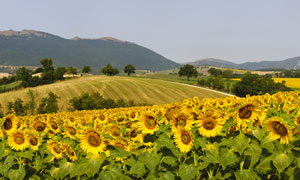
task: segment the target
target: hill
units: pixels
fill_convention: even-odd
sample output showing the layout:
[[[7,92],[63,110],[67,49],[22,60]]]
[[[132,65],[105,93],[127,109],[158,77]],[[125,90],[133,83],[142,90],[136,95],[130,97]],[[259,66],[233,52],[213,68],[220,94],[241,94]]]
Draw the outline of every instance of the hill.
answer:
[[[0,94],[0,103],[6,113],[7,103],[10,101],[15,101],[18,97],[26,101],[28,97],[26,94],[30,88],[36,96],[36,104],[38,105],[42,97],[47,96],[48,92],[52,91],[60,97],[59,102],[59,107],[60,111],[67,111],[69,99],[79,96],[84,92],[90,92],[88,93],[98,92],[105,98],[110,98],[117,100],[121,98],[126,101],[134,100],[135,103],[162,104],[181,101],[186,98],[197,96],[201,99],[210,97],[214,98],[227,96],[222,94],[181,84],[155,79],[129,77],[115,76],[117,77],[97,76],[92,76],[88,77],[83,77],[75,79],[63,81],[52,84],[46,85],[3,93]]]
[[[67,39],[54,35],[48,33],[30,30],[24,30],[19,32],[11,30],[7,31],[0,31],[0,65],[27,66],[40,66],[40,60],[46,57],[53,58],[55,66],[73,66],[80,68],[85,65],[88,65],[97,70],[109,63],[123,71],[124,66],[128,64],[133,64],[137,69],[156,70],[161,70],[179,67],[180,65],[162,56],[151,50],[131,42],[119,40],[111,37],[107,37],[96,39],[82,39],[78,37],[71,39]]]
[[[249,62],[238,64],[232,62],[219,59],[211,58],[202,59],[187,63],[185,64],[191,64],[195,66],[203,65],[207,65],[226,68],[243,69],[250,70],[265,69],[274,68],[293,69],[300,69],[300,57],[293,57],[295,58],[290,58],[285,60],[277,61],[267,61],[253,62]]]

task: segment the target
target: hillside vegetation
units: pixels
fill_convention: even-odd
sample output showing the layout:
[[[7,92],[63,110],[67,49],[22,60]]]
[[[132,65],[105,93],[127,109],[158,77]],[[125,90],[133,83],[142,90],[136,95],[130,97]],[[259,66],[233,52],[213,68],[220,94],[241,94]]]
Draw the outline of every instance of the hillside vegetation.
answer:
[[[54,66],[73,66],[80,68],[85,65],[88,65],[99,71],[99,69],[109,63],[121,70],[128,64],[134,65],[137,69],[158,70],[179,67],[180,65],[170,60],[151,50],[131,42],[123,41],[112,38],[88,39],[75,38],[71,39],[65,39],[61,37],[47,33],[30,30],[24,30],[19,32],[13,31],[0,31],[0,65],[12,65],[23,66],[27,65],[32,66],[39,66],[39,60],[44,58],[51,57],[55,62]]]
[[[18,98],[22,99],[26,102],[28,98],[27,93],[29,89],[31,89],[36,97],[36,102],[40,102],[41,98],[45,97],[51,91],[60,97],[59,102],[59,111],[67,111],[69,106],[69,100],[73,97],[78,97],[84,92],[90,92],[88,93],[98,92],[105,98],[111,98],[115,100],[122,99],[126,101],[132,100],[136,103],[161,104],[183,101],[183,99],[197,96],[201,99],[211,97],[211,98],[224,97],[225,95],[210,91],[175,83],[162,80],[142,78],[126,77],[122,77],[118,76],[114,77],[100,76],[93,76],[89,77],[83,77],[71,80],[62,81],[52,84],[32,88],[20,89],[22,90],[8,92],[0,94],[0,103],[2,106],[5,113],[7,109],[7,102],[14,101]]]

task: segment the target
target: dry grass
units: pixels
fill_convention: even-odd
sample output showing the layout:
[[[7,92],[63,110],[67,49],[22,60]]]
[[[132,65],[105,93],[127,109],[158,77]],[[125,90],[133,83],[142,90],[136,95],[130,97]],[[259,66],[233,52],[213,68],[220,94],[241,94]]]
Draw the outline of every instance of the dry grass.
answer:
[[[117,100],[121,98],[126,101],[132,100],[136,103],[161,104],[183,101],[183,99],[198,96],[200,99],[208,97],[214,98],[227,96],[221,94],[183,85],[156,79],[139,78],[129,77],[122,77],[118,76],[114,77],[100,76],[92,76],[90,77],[83,77],[75,79],[58,82],[54,84],[39,86],[39,87],[22,89],[17,91],[8,92],[0,94],[0,101],[5,113],[7,110],[7,104],[9,101],[13,101],[20,98],[26,101],[28,100],[27,91],[31,89],[36,96],[37,107],[42,97],[46,97],[49,92],[52,91],[60,97],[59,103],[59,111],[67,111],[69,106],[68,103],[71,98],[80,96],[81,93],[86,92],[92,93],[93,92],[99,92],[103,97]]]

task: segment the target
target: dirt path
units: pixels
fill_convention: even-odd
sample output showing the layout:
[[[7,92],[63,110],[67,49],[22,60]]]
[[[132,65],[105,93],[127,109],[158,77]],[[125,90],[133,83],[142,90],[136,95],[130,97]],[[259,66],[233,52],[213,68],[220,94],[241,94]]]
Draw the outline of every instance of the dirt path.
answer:
[[[179,84],[183,85],[197,88],[209,91],[221,94],[229,96],[236,96],[231,94],[230,94],[218,91],[207,88],[202,87],[193,85],[191,85],[183,83],[169,81],[168,82],[176,83],[174,84]]]

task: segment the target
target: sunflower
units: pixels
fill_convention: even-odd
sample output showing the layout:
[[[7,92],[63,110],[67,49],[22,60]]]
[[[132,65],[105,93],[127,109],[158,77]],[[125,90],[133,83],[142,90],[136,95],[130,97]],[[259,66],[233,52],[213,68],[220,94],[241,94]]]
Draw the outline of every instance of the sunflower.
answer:
[[[139,120],[138,125],[142,132],[142,133],[147,134],[152,134],[158,130],[158,121],[156,120],[156,116],[153,112],[149,111],[144,112],[142,115],[141,115]]]
[[[55,141],[51,140],[47,142],[47,147],[48,149],[51,153],[56,159],[62,159],[63,157],[63,150],[61,148],[59,143]]]
[[[17,130],[18,121],[17,123],[16,119],[14,115],[8,115],[3,118],[4,119],[1,126],[2,126],[3,131],[8,134],[12,133],[10,132],[15,132],[16,128]]]
[[[77,132],[76,128],[75,128],[71,126],[65,126],[65,133],[69,138],[74,139],[77,137]]]
[[[37,121],[33,123],[32,127],[35,133],[41,133],[45,132],[47,128],[47,124],[45,122],[41,121]]]
[[[75,151],[74,150],[69,144],[65,143],[64,144],[63,142],[62,147],[68,158],[72,161],[76,161],[78,158]]]
[[[105,147],[105,144],[101,136],[97,131],[97,130],[89,128],[84,131],[80,138],[80,146],[84,151],[88,153],[90,152],[94,154],[96,154],[100,152],[103,152]]]
[[[256,121],[258,120],[263,121],[266,116],[265,115],[265,110],[261,110],[261,107],[257,102],[249,100],[245,100],[247,103],[238,109],[237,114],[236,112],[235,124],[236,124],[238,128],[242,128],[244,130],[248,128],[250,124],[250,126]]]
[[[8,140],[8,145],[13,149],[18,151],[23,150],[27,148],[29,145],[27,140],[26,142],[26,138],[25,135],[21,132],[15,131],[17,132],[14,132],[10,134],[9,133]]]
[[[189,113],[186,109],[185,111],[176,112],[172,114],[172,116],[170,120],[170,122],[172,126],[171,128],[173,133],[178,130],[183,128],[189,131],[192,127],[193,123],[194,123],[193,114]]]
[[[119,127],[116,125],[112,125],[109,129],[109,131],[110,135],[116,138],[120,136],[121,136],[121,134],[120,129],[121,131],[120,127]]]
[[[55,134],[59,133],[60,129],[57,122],[53,120],[51,120],[48,122],[49,126],[50,131],[51,130],[53,134]]]
[[[266,130],[270,132],[269,135],[271,137],[274,139],[279,139],[280,137],[280,143],[283,144],[288,144],[292,139],[292,133],[287,124],[283,121],[281,117],[276,116],[271,118],[266,121],[265,120]]]
[[[165,106],[167,109],[165,115],[163,119],[164,119],[165,124],[168,124],[171,120],[172,117],[174,113],[177,113],[181,111],[181,106],[178,104],[174,104],[172,105],[170,106],[172,107]]]
[[[174,136],[175,140],[175,141],[177,148],[179,148],[180,151],[186,153],[190,151],[192,147],[193,141],[192,143],[192,138],[190,132],[184,129],[181,129],[177,131]]]
[[[38,151],[40,144],[41,146],[41,141],[42,141],[39,137],[30,133],[27,133],[26,135],[28,143],[29,143],[29,146],[32,150],[37,151]]]
[[[214,137],[218,135],[221,131],[226,119],[226,117],[222,116],[218,116],[221,115],[217,112],[214,111],[210,111],[206,113],[199,117],[198,118],[197,123],[199,127],[200,128],[198,130],[200,134],[205,137]]]

